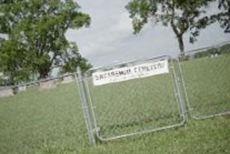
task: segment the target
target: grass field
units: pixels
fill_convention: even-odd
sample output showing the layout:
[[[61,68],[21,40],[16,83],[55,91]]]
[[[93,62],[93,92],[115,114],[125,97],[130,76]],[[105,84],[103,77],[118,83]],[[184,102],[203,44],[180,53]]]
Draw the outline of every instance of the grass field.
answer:
[[[184,62],[182,65],[183,72],[185,83],[186,88],[188,93],[188,97],[192,111],[191,113],[196,117],[200,118],[211,115],[215,113],[219,113],[223,112],[230,111],[230,54],[221,55],[213,58],[209,57],[202,58]]]
[[[103,153],[108,154],[112,153],[117,154],[128,154],[177,153],[193,154],[202,153],[211,153],[215,154],[224,153],[230,153],[230,116],[225,116],[199,121],[190,120],[186,126],[155,133],[118,140],[111,142],[99,144],[95,147],[89,146],[86,130],[77,88],[75,84],[58,85],[58,88],[48,91],[39,91],[36,89],[32,89],[9,98],[0,98],[0,154],[25,153],[81,153],[86,154],[95,153],[99,154]],[[125,82],[122,84],[106,85],[106,87],[97,87],[97,90],[91,89],[93,95],[93,99],[97,114],[98,122],[105,137],[138,130],[147,128],[147,129],[180,122],[181,118],[178,109],[177,99],[174,94],[173,83],[172,77],[170,75],[161,76],[154,78],[147,78],[143,80]],[[183,64],[183,70],[192,70],[186,73],[185,79],[191,85],[187,85],[188,91],[194,89],[205,83],[214,83],[205,79],[201,74],[198,75],[204,81],[194,81],[194,74],[202,73],[202,69],[197,66],[197,62],[201,66],[208,68],[213,64],[212,70],[216,76],[220,73],[219,67],[214,67],[221,62],[215,62],[219,59],[224,58],[225,63],[229,64],[229,57],[219,57],[206,64],[206,59],[195,60],[193,64],[191,60]],[[222,96],[210,97],[210,100],[222,100],[223,95],[225,100],[229,105],[229,82],[228,73],[227,76],[216,81],[221,81],[221,87],[217,89],[226,89],[218,93]],[[209,97],[207,93],[213,88],[207,87],[197,92],[190,96],[190,100],[203,100]],[[201,105],[204,101],[200,101],[200,105],[196,108],[199,112],[204,112],[199,107],[208,107],[209,111],[209,104]],[[142,91],[138,91],[141,85],[145,85]],[[196,83],[192,89],[191,84],[190,80]],[[199,92],[203,92],[202,96],[196,96]],[[206,75],[210,76],[206,71]],[[163,103],[160,106],[159,102]],[[191,103],[198,101],[191,101]]]

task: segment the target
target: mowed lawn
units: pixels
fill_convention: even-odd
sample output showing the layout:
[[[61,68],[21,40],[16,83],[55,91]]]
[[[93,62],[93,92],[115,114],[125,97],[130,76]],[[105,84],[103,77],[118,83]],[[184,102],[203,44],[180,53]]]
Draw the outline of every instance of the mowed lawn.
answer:
[[[0,154],[23,153],[75,153],[79,154],[98,153],[130,154],[175,153],[195,154],[200,153],[211,153],[215,154],[224,153],[230,153],[230,116],[225,116],[199,121],[191,120],[183,127],[148,134],[140,136],[136,136],[105,143],[98,143],[96,147],[89,146],[86,129],[84,121],[77,87],[75,83],[60,85],[55,89],[47,91],[40,91],[35,88],[9,98],[0,98]],[[119,127],[125,123],[136,122],[136,119],[145,121],[145,117],[153,117],[153,121],[158,118],[151,108],[153,108],[162,101],[164,105],[158,107],[161,111],[156,111],[157,115],[170,115],[165,119],[166,123],[174,122],[178,122],[178,111],[177,100],[174,96],[173,90],[173,83],[170,76],[166,76],[155,81],[155,79],[138,81],[130,85],[133,81],[123,83],[123,88],[118,84],[119,88],[113,89],[108,85],[109,91],[97,89],[94,93],[94,97],[96,111],[98,111],[101,127],[105,126],[105,135],[111,135]],[[195,69],[196,63],[193,64],[185,64],[184,67],[191,69],[192,73],[196,74],[196,72],[201,73],[200,69]],[[137,89],[142,84],[147,84],[141,93],[137,93]],[[218,72],[219,68],[212,67],[213,72]],[[103,96],[104,92],[104,99],[101,104],[99,96]],[[126,102],[125,106],[121,107],[120,101]],[[132,102],[127,102],[127,99],[135,100],[132,107]],[[229,78],[226,77],[224,83],[229,83]],[[156,86],[155,88],[150,91],[150,86]],[[111,94],[112,90],[120,95]],[[120,115],[127,112],[130,114],[122,116]],[[142,123],[142,128],[149,125]],[[108,131],[108,126],[112,126],[111,131]],[[205,93],[202,95],[206,96],[205,90],[199,90]],[[218,76],[218,73],[214,73],[214,77]],[[141,95],[137,98],[133,99],[136,95]],[[133,93],[127,96],[127,92]],[[141,112],[143,110],[143,115],[139,116]],[[136,129],[129,129],[130,132]],[[193,100],[198,98],[189,98]],[[137,99],[139,104],[135,103]],[[152,83],[160,83],[157,85]],[[228,101],[227,97],[223,97]],[[116,110],[120,112],[112,112]],[[127,127],[132,128],[128,124]],[[118,117],[124,117],[124,119]],[[164,119],[164,117],[159,118]]]
[[[40,91],[36,89],[32,89],[10,98],[0,98],[0,154],[9,153],[23,153],[48,152],[55,153],[58,151],[65,151],[80,150],[85,147],[88,147],[87,135],[80,102],[77,88],[74,83],[67,85],[63,85],[53,90],[47,91]]]
[[[218,113],[230,111],[230,54],[224,54],[214,58],[208,57],[202,58],[184,62],[182,63],[182,67],[185,84],[186,90],[187,88],[188,98],[192,115],[196,117],[200,118],[211,115],[214,113]]]

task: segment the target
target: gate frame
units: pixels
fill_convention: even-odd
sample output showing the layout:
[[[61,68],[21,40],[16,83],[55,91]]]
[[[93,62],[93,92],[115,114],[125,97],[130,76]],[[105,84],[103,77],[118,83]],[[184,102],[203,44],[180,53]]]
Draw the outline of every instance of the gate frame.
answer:
[[[98,68],[92,69],[83,74],[85,75],[84,76],[81,81],[84,86],[81,86],[82,90],[81,90],[87,98],[82,100],[87,102],[88,103],[83,103],[84,108],[83,109],[84,114],[86,118],[85,118],[88,131],[89,138],[94,138],[94,140],[98,139],[100,141],[104,142],[122,138],[149,133],[165,130],[167,129],[179,127],[184,125],[188,120],[184,96],[183,97],[182,90],[182,81],[175,70],[174,62],[175,63],[179,63],[179,59],[172,59],[170,56],[164,55],[162,56],[161,56],[149,59],[144,59],[127,62],[124,62],[116,65],[104,67],[100,67]],[[143,62],[153,60],[163,59],[163,58],[167,59],[169,61],[169,65],[171,77],[173,84],[173,91],[176,102],[179,108],[179,114],[181,117],[181,122],[172,125],[164,126],[152,129],[142,131],[138,131],[131,133],[123,134],[112,137],[105,138],[100,136],[100,129],[97,124],[97,120],[95,112],[91,94],[89,88],[89,84],[86,80],[90,78],[85,76],[90,72],[98,70],[98,69],[115,67],[124,64],[130,64],[139,62]],[[91,140],[93,139],[89,139],[91,144],[96,144]],[[77,75],[81,75],[81,73]],[[91,74],[90,77],[92,77]]]
[[[181,63],[184,62],[179,60],[178,62],[180,78],[181,78],[182,91],[184,92],[184,96],[187,107],[188,113],[190,114],[188,114],[192,119],[199,120],[203,120],[220,116],[229,115],[230,113],[230,111],[226,111],[221,113],[215,113],[207,115],[203,115],[199,116],[195,115],[192,113],[193,109],[191,106],[191,104],[190,100],[188,96],[188,89],[186,87],[186,83],[184,79],[184,72],[182,68]],[[185,52],[185,56],[189,56],[189,55],[201,52],[206,50],[213,49],[217,49],[217,50],[227,43],[230,43],[228,42],[224,42],[220,44],[214,46],[201,48],[194,50],[192,50]],[[178,57],[180,57],[179,55]]]

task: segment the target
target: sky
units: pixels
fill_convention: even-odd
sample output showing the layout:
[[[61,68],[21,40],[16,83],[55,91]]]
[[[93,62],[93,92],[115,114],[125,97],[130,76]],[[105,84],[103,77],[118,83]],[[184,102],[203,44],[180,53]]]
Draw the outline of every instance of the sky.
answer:
[[[139,34],[135,35],[133,33],[132,24],[128,12],[125,8],[125,6],[130,0],[79,0],[77,1],[81,8],[81,12],[88,13],[91,17],[91,25],[87,28],[83,28],[76,30],[71,29],[67,31],[66,35],[69,41],[77,42],[81,54],[85,57],[96,67],[116,64],[139,59],[152,58],[163,55],[177,55],[179,52],[178,44],[174,34],[170,27],[165,27],[160,24],[156,25],[152,23],[147,24]],[[215,45],[226,41],[230,41],[230,34],[224,34],[223,31],[218,24],[213,24],[201,32],[197,42],[194,44],[190,44],[188,34],[185,34],[184,39],[185,47],[186,51]],[[211,5],[210,12],[215,11],[215,10]]]

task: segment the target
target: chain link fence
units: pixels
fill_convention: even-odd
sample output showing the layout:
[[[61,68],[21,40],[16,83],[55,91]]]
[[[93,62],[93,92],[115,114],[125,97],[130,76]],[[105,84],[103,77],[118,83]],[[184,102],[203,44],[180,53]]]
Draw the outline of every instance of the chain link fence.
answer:
[[[180,63],[181,75],[183,80],[184,92],[187,101],[187,105],[190,113],[193,118],[198,119],[204,119],[220,115],[229,114],[230,112],[230,45],[228,44],[226,45],[221,45],[188,52],[186,53],[186,57]]]
[[[23,153],[27,150],[27,153],[60,153],[60,151],[74,151],[80,153],[84,148],[89,146],[86,128],[79,93],[79,85],[76,86],[74,74],[70,74],[64,76],[26,83],[15,86],[5,87],[0,87],[0,93],[4,93],[5,90],[5,96],[0,97],[0,146],[1,144],[0,153]],[[11,93],[10,97],[6,97],[7,93]],[[14,94],[12,89],[14,89]]]
[[[176,73],[174,69],[174,64],[176,61],[167,56],[148,60],[131,62],[112,67],[102,68],[88,72],[84,79],[86,84],[86,92],[88,92],[91,109],[92,112],[91,117],[92,118],[97,136],[101,141],[106,141],[129,136],[143,133],[152,132],[183,125],[185,121],[185,112],[183,106]],[[114,82],[102,85],[95,85],[93,82],[92,73],[98,72],[109,71],[125,67],[128,68],[142,65],[143,64],[149,64],[158,62],[164,60],[168,62],[167,66],[169,70],[168,73],[141,78],[132,79],[120,82]]]
[[[230,45],[221,45],[213,47],[200,49],[195,51],[187,52],[185,57],[181,59],[164,56],[146,60],[141,60],[120,64],[115,66],[98,68],[82,74],[79,68],[77,73],[67,75],[8,87],[0,87],[0,99],[0,117],[1,121],[0,130],[1,134],[9,133],[9,135],[0,136],[0,142],[5,141],[13,147],[22,141],[37,151],[41,149],[46,152],[58,153],[57,149],[71,149],[80,151],[90,144],[96,144],[97,139],[101,141],[107,141],[130,136],[163,130],[181,126],[187,121],[187,108],[192,118],[199,119],[203,119],[230,113]],[[156,67],[160,67],[161,62],[167,65],[167,71],[145,76],[142,73],[135,77],[131,76],[117,80],[103,80],[106,82],[95,83],[95,73],[110,72],[116,70],[123,70],[128,68],[144,70],[147,71]],[[6,149],[0,150],[0,153],[5,153],[13,150],[17,151],[16,147],[15,149]],[[10,135],[16,136],[13,143]],[[20,138],[20,132],[27,132]],[[96,77],[104,79],[105,76]],[[13,96],[15,97],[6,97],[3,95]],[[109,75],[116,76],[116,73]]]

